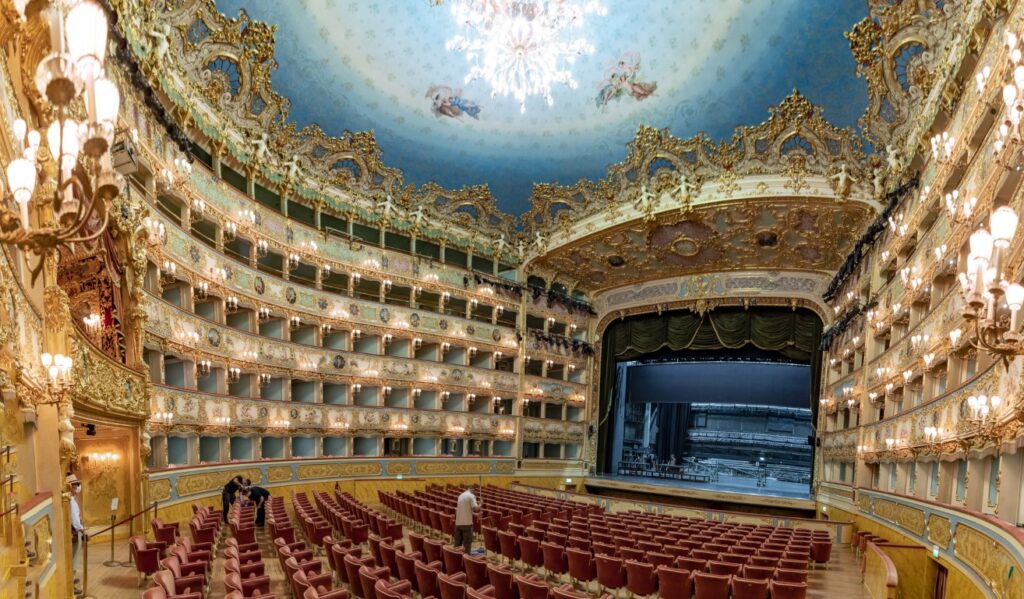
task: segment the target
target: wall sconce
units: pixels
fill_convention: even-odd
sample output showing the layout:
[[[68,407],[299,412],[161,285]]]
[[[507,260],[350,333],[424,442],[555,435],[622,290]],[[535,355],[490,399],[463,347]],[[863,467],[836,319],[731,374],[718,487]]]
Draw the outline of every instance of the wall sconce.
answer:
[[[204,359],[196,362],[196,371],[197,377],[201,378],[206,376],[210,374],[212,367],[212,363],[208,360]]]
[[[502,315],[504,311],[504,307],[500,305],[499,305],[497,306],[496,307],[496,312],[497,316],[501,316]]]
[[[496,361],[501,359],[503,355],[503,352],[499,351],[498,351],[494,353],[494,356]]]
[[[351,279],[354,284],[359,284],[359,283],[361,279],[361,274],[357,272],[353,272],[352,274],[351,272]]]
[[[450,392],[448,391],[442,391],[441,394],[442,401],[448,401],[450,398]]]
[[[449,342],[443,342],[440,347],[441,347],[441,351],[442,353],[446,353],[450,350],[451,346]]]
[[[302,324],[301,318],[298,316],[292,316],[289,320],[290,325],[292,329],[299,328]]]
[[[211,422],[213,426],[221,428],[226,428],[230,427],[231,418],[226,416],[221,416],[219,417],[214,417]]]
[[[166,229],[163,223],[157,219],[152,217],[147,217],[142,221],[147,231],[147,240],[149,244],[153,246],[162,245],[166,242]]]
[[[894,383],[890,382],[885,385],[885,389],[886,395],[890,395],[893,391],[895,387]]]
[[[361,383],[355,383],[351,385],[351,389],[353,393],[357,393],[361,392],[362,387]]]
[[[281,418],[273,420],[269,425],[274,428],[285,429],[290,428],[290,420],[286,419],[279,419]]]
[[[957,328],[950,331],[949,336],[951,346],[955,348],[958,346],[962,333],[961,329]]]
[[[330,335],[333,329],[332,325],[327,323],[323,323],[320,327],[321,332],[322,336]]]
[[[935,358],[935,353],[929,353],[922,356],[922,360],[924,364],[924,368],[930,370],[933,362]]]
[[[288,254],[287,263],[290,270],[294,270],[298,267],[300,259],[299,255],[293,252]]]
[[[327,263],[323,263],[321,267],[321,271],[322,277],[330,277],[332,269],[331,265]]]
[[[471,358],[475,357],[478,351],[478,347],[472,346],[468,348],[469,357],[470,356]]]
[[[200,198],[194,198],[191,203],[191,208],[190,215],[192,220],[199,221],[204,220],[206,209],[206,204],[204,200]]]
[[[152,414],[150,420],[156,424],[168,426],[172,423],[174,415],[173,413],[168,411],[169,412],[156,412]]]
[[[228,296],[225,300],[225,304],[226,310],[230,313],[234,313],[238,310],[239,300],[236,296]]]
[[[260,373],[259,376],[258,383],[261,388],[267,385],[271,382],[272,378],[271,374],[267,373]]]
[[[475,402],[476,397],[476,393],[470,393],[466,395],[467,400],[470,402]]]
[[[894,447],[896,442],[895,439],[891,438],[887,438],[885,441],[886,446],[888,450],[892,450]]]
[[[382,286],[385,293],[390,291],[392,287],[392,281],[390,280],[385,280],[382,282]]]
[[[263,258],[267,256],[269,252],[269,243],[264,239],[258,239],[255,244],[257,257]]]
[[[331,428],[344,429],[348,429],[350,425],[347,421],[341,420],[337,420],[331,423]]]
[[[229,367],[227,373],[229,382],[236,382],[240,380],[241,374],[241,369],[238,367]]]
[[[391,344],[393,339],[393,335],[389,333],[383,335],[383,341],[386,346]]]
[[[476,308],[478,304],[478,300],[474,298],[470,300],[470,306],[473,310],[474,309]]]
[[[229,222],[223,226],[223,231],[224,241],[229,242],[233,241],[237,235],[237,225],[233,222]]]
[[[448,428],[448,433],[451,435],[461,435],[465,433],[465,427],[460,425],[453,425]]]
[[[988,397],[984,395],[974,396],[973,395],[968,398],[967,402],[969,410],[967,417],[971,422],[979,423],[983,423],[995,416],[999,408],[1002,404],[1002,400],[1000,396],[994,396]]]
[[[354,329],[351,334],[353,339],[356,340],[360,339],[361,335],[362,335],[361,330],[357,329]]]
[[[912,370],[908,369],[902,373],[902,377],[903,377],[905,383],[909,383],[912,378],[914,374]]]
[[[169,260],[164,260],[160,272],[160,279],[165,284],[173,283],[176,279],[176,263]]]
[[[90,469],[95,469],[105,474],[113,471],[119,467],[121,457],[119,453],[115,452],[105,452],[101,453],[89,453]]]
[[[200,300],[204,300],[207,298],[209,290],[209,284],[205,281],[201,281],[194,286],[193,290],[195,298]]]
[[[382,393],[385,397],[389,397],[392,393],[392,387],[390,386],[383,386],[382,389]]]
[[[270,319],[271,313],[270,309],[266,307],[259,308],[257,313],[258,315],[258,320],[262,322]]]
[[[247,209],[242,211],[241,211],[240,215],[252,225],[255,225],[257,222],[257,215],[255,211],[251,209]]]
[[[95,335],[99,330],[102,322],[99,314],[92,313],[83,318],[83,323],[89,333]]]
[[[422,339],[417,337],[413,339],[413,346],[416,350],[420,349],[423,343]]]
[[[415,388],[413,389],[412,390],[412,394],[414,398],[420,398],[422,391],[420,388]]]
[[[405,423],[396,423],[391,426],[392,431],[399,432],[405,432],[409,430],[409,425]]]

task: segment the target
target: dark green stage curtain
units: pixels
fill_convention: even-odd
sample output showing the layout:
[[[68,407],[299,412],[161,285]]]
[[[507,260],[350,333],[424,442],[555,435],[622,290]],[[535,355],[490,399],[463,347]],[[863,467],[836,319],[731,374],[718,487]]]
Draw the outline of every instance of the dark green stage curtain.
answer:
[[[603,473],[611,463],[611,435],[615,428],[611,408],[614,398],[615,364],[620,361],[631,360],[665,349],[673,351],[731,349],[752,345],[763,350],[776,351],[786,358],[811,364],[812,369],[810,397],[816,393],[820,375],[821,355],[818,345],[822,330],[822,322],[816,314],[806,309],[722,307],[702,315],[687,311],[633,317],[615,322],[607,328],[603,336],[600,371],[600,413],[598,471]],[[811,402],[812,411],[818,402]]]

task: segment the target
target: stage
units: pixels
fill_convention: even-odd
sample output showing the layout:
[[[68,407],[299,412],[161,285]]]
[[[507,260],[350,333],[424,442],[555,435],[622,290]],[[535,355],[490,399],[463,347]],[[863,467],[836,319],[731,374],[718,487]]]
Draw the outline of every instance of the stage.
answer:
[[[769,479],[766,487],[755,487],[751,478],[725,475],[719,475],[715,482],[668,481],[638,476],[617,475],[587,476],[585,483],[589,491],[599,494],[601,489],[644,495],[651,495],[718,505],[726,504],[749,505],[815,511],[815,503],[810,497],[810,490],[807,484],[785,482]]]

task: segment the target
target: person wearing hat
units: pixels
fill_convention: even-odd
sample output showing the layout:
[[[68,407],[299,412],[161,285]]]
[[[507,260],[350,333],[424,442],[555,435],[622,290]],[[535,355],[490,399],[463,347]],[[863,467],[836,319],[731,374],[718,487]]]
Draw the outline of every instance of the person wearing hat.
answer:
[[[74,593],[77,597],[84,594],[81,584],[79,574],[81,567],[81,548],[84,541],[85,530],[81,518],[81,511],[77,499],[82,487],[81,482],[74,473],[67,475],[65,482],[68,488],[70,497],[70,515],[72,546],[72,570]]]

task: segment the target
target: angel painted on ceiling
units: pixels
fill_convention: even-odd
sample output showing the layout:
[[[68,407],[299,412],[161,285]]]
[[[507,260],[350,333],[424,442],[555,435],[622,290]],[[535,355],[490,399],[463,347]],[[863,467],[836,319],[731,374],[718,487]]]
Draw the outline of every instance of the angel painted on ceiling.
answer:
[[[639,80],[640,60],[639,52],[627,52],[616,61],[608,63],[605,73],[605,77],[599,84],[599,92],[595,102],[599,108],[604,108],[613,100],[619,99],[628,95],[639,101],[646,99],[657,90],[657,82],[647,82]]]
[[[433,85],[427,90],[426,97],[432,100],[431,111],[438,117],[447,117],[459,120],[464,114],[474,119],[479,119],[480,107],[476,102],[463,98],[461,89],[440,85]]]

